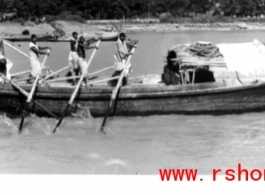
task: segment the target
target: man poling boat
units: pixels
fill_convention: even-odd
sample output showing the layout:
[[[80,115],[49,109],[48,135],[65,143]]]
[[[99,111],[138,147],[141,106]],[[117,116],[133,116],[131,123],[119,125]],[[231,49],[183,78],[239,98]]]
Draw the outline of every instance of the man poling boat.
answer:
[[[39,55],[49,55],[51,48],[51,47],[38,46],[37,43],[37,37],[34,33],[31,37],[31,41],[29,44],[29,60],[31,68],[30,79],[29,78],[28,82],[31,83],[33,78],[34,80],[38,75],[39,73],[41,77],[41,71],[40,71],[43,67],[40,62],[39,59]],[[43,51],[43,50],[47,50],[48,51]]]
[[[101,126],[100,129],[101,132],[105,133],[104,128],[108,115],[112,108],[116,100],[117,103],[117,98],[119,94],[120,88],[123,84],[124,77],[125,77],[129,70],[131,65],[130,64],[130,60],[135,50],[135,47],[133,47],[131,53],[128,53],[128,59],[126,61],[122,61],[123,65],[123,68],[117,83],[115,88],[112,93],[110,100],[110,102],[107,109],[106,113]]]
[[[48,48],[48,50],[45,57],[44,58],[42,63],[38,68],[36,72],[36,77],[34,81],[33,85],[30,92],[27,97],[27,99],[23,112],[21,120],[19,127],[19,132],[21,132],[23,127],[24,119],[27,113],[27,108],[30,102],[32,101],[34,93],[35,93],[36,88],[38,84],[39,78],[41,75],[42,67],[44,67],[46,60],[49,54],[50,50]],[[34,46],[32,51],[37,50],[35,46]],[[34,64],[37,65],[37,64],[38,63]],[[33,40],[34,42],[34,39]]]
[[[129,56],[131,55],[130,50],[135,45],[139,42],[136,40],[128,42],[126,39],[126,35],[123,32],[119,34],[119,37],[116,43],[115,48],[114,61],[115,71],[112,76],[113,77],[121,75],[122,72],[126,65],[126,62]],[[127,85],[127,82],[129,74],[132,70],[131,67],[131,63],[129,63],[122,82],[122,85]],[[112,86],[116,86],[118,80],[113,80],[108,83]]]
[[[80,75],[78,73],[78,55],[77,51],[78,43],[78,34],[77,32],[73,32],[72,34],[72,38],[70,40],[70,51],[68,59],[70,72],[69,72],[68,76],[76,76]],[[72,81],[73,85],[75,82],[74,78]]]
[[[100,39],[99,39],[90,58],[88,62],[86,63],[83,62],[85,56],[82,56],[82,59],[81,59],[84,67],[83,68],[81,77],[80,77],[77,85],[73,93],[72,94],[70,99],[68,103],[59,120],[56,124],[55,129],[54,127],[53,133],[55,133],[57,129],[60,125],[69,108],[72,104],[80,88],[84,78],[87,74],[88,69],[96,52],[98,48],[100,43]],[[85,46],[81,45],[82,48],[83,50]],[[81,40],[81,44],[84,42],[83,41],[83,40]],[[81,51],[83,52],[85,51]]]
[[[100,42],[98,42],[97,46],[90,46],[90,43],[94,42],[94,39],[90,41],[91,42],[85,44],[85,40],[83,36],[80,36],[80,38],[78,40],[77,52],[78,56],[78,69],[81,75],[85,74],[84,75],[84,77],[88,77],[88,67],[89,65],[87,61],[86,60],[86,54],[85,50],[90,49],[94,49],[98,50],[98,47]],[[87,79],[85,79],[84,82],[84,84],[87,84]],[[99,38],[97,41],[98,41],[101,39]]]
[[[2,39],[0,42],[0,74],[4,76],[9,80],[11,79],[11,76],[10,71],[13,65],[13,64],[10,60],[5,57],[4,44]],[[1,78],[0,79],[0,83],[6,82],[5,81],[5,80]]]

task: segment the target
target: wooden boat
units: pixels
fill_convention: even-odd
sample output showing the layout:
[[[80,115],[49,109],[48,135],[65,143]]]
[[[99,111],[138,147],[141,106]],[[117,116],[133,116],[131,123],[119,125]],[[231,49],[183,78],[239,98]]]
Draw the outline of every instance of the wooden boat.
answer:
[[[144,76],[137,79],[135,78],[130,80],[130,85],[122,87],[115,105],[115,115],[126,116],[136,116],[166,114],[213,114],[215,115],[233,113],[240,113],[258,111],[265,111],[265,81],[251,82],[234,72],[225,71],[215,75],[215,82],[199,83],[195,83],[187,84],[183,81],[181,85],[166,85],[161,82],[161,76],[152,77]],[[94,80],[87,86],[82,86],[78,94],[66,115],[77,114],[81,111],[89,109],[91,114],[96,117],[103,116],[106,112],[114,87],[108,86],[106,82],[99,84]],[[46,84],[39,84],[33,98],[56,116],[60,116],[63,112],[75,88],[75,87],[66,82],[62,83],[58,83],[46,82]],[[17,116],[21,114],[25,104],[25,96],[9,83],[0,84],[0,111],[7,113],[10,116]],[[29,111],[39,116],[51,116],[38,105],[32,101],[28,107]],[[17,83],[22,88],[29,93],[32,86],[25,83]],[[188,63],[189,69],[203,65],[199,63],[196,65]],[[224,63],[216,63],[219,66]],[[207,62],[205,65],[210,66]],[[193,74],[196,71],[192,70]],[[194,81],[194,75],[192,80]],[[183,70],[188,71],[188,69]]]
[[[244,85],[227,83],[210,83],[186,85],[181,85],[167,86],[163,84],[154,84],[150,85],[144,84],[133,84],[129,86],[122,87],[120,93],[117,103],[115,114],[125,116],[168,114],[217,114],[240,113],[254,111],[261,111],[265,110],[265,83],[257,83]],[[105,114],[113,88],[106,85],[93,85],[95,86],[82,87],[72,106],[66,115],[76,114],[88,108],[93,116],[101,116]],[[48,86],[38,86],[35,94],[34,99],[40,103],[57,116],[60,116],[68,102],[70,97],[74,90],[74,86],[63,84],[55,84]],[[10,84],[0,84],[0,111],[8,113],[11,116],[18,116],[24,108],[25,100],[24,96]],[[39,116],[48,116],[46,112],[36,104],[31,103],[29,107],[29,111]],[[31,86],[29,85],[19,85],[29,93]]]

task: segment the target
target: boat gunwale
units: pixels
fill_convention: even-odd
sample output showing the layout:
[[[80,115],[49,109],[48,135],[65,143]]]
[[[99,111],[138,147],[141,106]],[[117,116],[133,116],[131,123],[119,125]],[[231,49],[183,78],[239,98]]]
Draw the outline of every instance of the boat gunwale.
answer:
[[[265,82],[261,82],[263,83],[258,83],[241,86],[219,86],[221,87],[216,86],[211,88],[201,89],[196,89],[196,86],[197,85],[191,85],[186,89],[182,87],[184,85],[176,85],[168,86],[164,85],[164,86],[160,85],[163,91],[159,91],[158,85],[147,85],[139,87],[133,86],[128,86],[122,87],[119,97],[121,99],[129,99],[140,98],[142,99],[165,98],[190,96],[207,95],[222,94],[234,92],[238,92],[246,90],[253,90],[259,88],[265,87]],[[62,98],[62,96],[67,97],[71,94],[74,88],[65,87],[59,86],[61,87],[53,87],[39,86],[36,93],[38,98]],[[79,99],[90,98],[101,98],[105,99],[110,97],[113,87],[109,86],[103,87],[98,87],[92,86],[94,87],[81,88],[82,92],[79,92]],[[9,84],[4,84],[7,86],[11,86],[3,90],[2,90],[0,86],[0,94],[9,95],[17,95],[20,93],[16,89]],[[29,91],[31,86],[27,85],[19,85],[27,91]],[[146,87],[150,89],[154,89],[154,91],[144,91]],[[52,88],[52,91],[41,91],[48,88]],[[135,92],[133,90],[136,89],[143,89],[143,91]],[[93,89],[99,90],[100,92],[93,91]],[[204,86],[202,83],[198,86]]]

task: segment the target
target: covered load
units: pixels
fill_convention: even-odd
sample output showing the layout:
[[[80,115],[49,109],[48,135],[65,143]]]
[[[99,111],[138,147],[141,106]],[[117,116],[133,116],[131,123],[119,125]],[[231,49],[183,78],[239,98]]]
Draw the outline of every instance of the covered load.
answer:
[[[229,71],[236,71],[245,76],[246,77],[254,77],[260,75],[265,75],[265,48],[264,44],[263,44],[256,39],[252,42],[247,43],[225,44],[218,44],[218,48],[219,48],[224,57],[224,60]]]
[[[202,65],[221,66],[226,66],[223,56],[218,47],[218,46],[212,43],[206,42],[196,42],[196,43],[180,45],[174,46],[171,50],[175,51],[177,55],[177,57],[175,60],[180,62],[182,66],[183,65],[198,66]]]
[[[190,44],[177,45],[171,48],[170,52],[172,57],[168,56],[167,61],[167,65],[168,69],[164,73],[170,72],[171,77],[173,71],[175,75],[176,73],[181,77],[182,83],[189,82],[208,82],[212,79],[206,78],[211,74],[213,75],[212,69],[215,73],[222,72],[233,72],[242,76],[242,77],[249,78],[249,80],[255,81],[259,75],[263,75],[262,78],[264,78],[265,72],[265,47],[262,43],[257,40],[252,41],[254,42],[244,43],[230,43],[216,44],[205,42],[198,42]],[[173,52],[176,55],[172,55]],[[168,84],[174,84],[173,82]],[[203,75],[200,74],[203,72]],[[174,71],[178,70],[178,72]]]

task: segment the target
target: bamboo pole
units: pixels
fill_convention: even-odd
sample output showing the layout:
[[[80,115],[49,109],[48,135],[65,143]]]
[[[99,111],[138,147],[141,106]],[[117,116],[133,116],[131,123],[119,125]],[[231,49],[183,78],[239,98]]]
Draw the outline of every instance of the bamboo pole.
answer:
[[[23,125],[24,121],[24,119],[26,115],[28,104],[32,101],[33,97],[33,95],[37,86],[39,77],[41,72],[41,68],[45,66],[44,65],[48,56],[47,54],[44,58],[39,71],[38,72],[35,80],[31,90],[27,98],[27,99],[23,112],[21,120],[19,127],[19,132],[23,131],[22,130]],[[48,50],[48,54],[50,51],[51,50]]]
[[[60,125],[63,119],[69,108],[72,104],[78,92],[83,81],[85,75],[96,53],[98,47],[101,41],[100,39],[99,39],[96,45],[96,48],[94,49],[92,54],[87,64],[86,71],[83,72],[74,91],[71,96],[69,101],[66,107],[59,120],[56,124],[55,129],[54,127],[53,133],[55,133],[57,129]]]
[[[51,72],[53,73],[47,76],[43,79],[41,79],[41,81],[44,80],[46,80],[55,75],[56,75],[61,72],[68,69],[70,67],[68,66],[66,67],[65,67],[57,71],[53,72]],[[50,70],[50,69],[49,68],[49,70]]]
[[[25,57],[29,59],[30,57],[26,54],[20,50],[13,46],[9,43],[5,41],[3,41],[4,44],[16,51]],[[42,70],[48,70],[52,72],[53,74],[54,72],[53,71],[48,68],[50,67],[44,67],[44,64],[42,68],[44,69]]]
[[[129,64],[132,56],[134,52],[136,47],[133,47],[131,52],[127,60],[126,61],[125,66],[120,76],[119,77],[118,83],[117,84],[112,93],[110,100],[105,116],[101,125],[100,130],[101,132],[105,133],[104,131],[104,127],[108,116],[111,109],[112,109],[113,105],[113,104],[116,100],[118,96],[118,93],[122,85],[124,76],[125,76],[125,71],[129,68]]]
[[[11,81],[6,78],[5,76],[1,75],[0,76],[8,82],[10,82],[13,87],[15,88],[22,94],[26,97],[30,96],[29,95],[29,93],[22,88],[18,85],[17,85]],[[55,115],[46,108],[41,104],[35,100],[32,101],[35,103],[41,108],[53,117],[57,119],[57,116]]]
[[[115,76],[117,77],[105,78],[107,79],[98,80],[93,82],[89,82],[88,86],[89,85],[90,85],[103,82],[114,80],[119,78],[119,76]],[[59,80],[56,79],[47,81],[47,83],[51,83],[59,81],[61,81],[62,79],[66,80],[70,78],[68,77],[63,77],[65,78],[60,78],[60,80],[58,79]]]
[[[61,81],[71,79],[76,79],[82,77],[80,76],[74,76],[70,77],[67,77],[59,78],[47,81],[47,83]],[[114,66],[110,66],[112,67],[108,67],[92,73],[90,74],[88,74],[88,78],[91,76],[95,75],[110,69],[114,68]]]
[[[26,81],[32,78],[28,77],[25,77],[27,78],[23,78],[15,80],[13,81],[17,83],[22,81]]]
[[[105,68],[98,71],[92,73],[87,76],[90,76],[101,73],[102,72],[106,71],[110,69],[112,69],[116,66],[112,66]]]
[[[13,77],[21,75],[26,74],[31,72],[31,70],[27,70],[27,71],[18,72],[18,73],[11,74],[11,77]]]
[[[26,74],[31,72],[31,70],[26,70],[28,71],[22,71],[17,73],[11,74],[11,77],[14,77],[19,75]],[[44,67],[42,70],[42,71],[49,70],[50,70],[49,67]]]
[[[3,41],[4,44],[16,51],[27,58],[29,58],[29,56],[15,47],[13,46],[9,43],[5,41]]]

